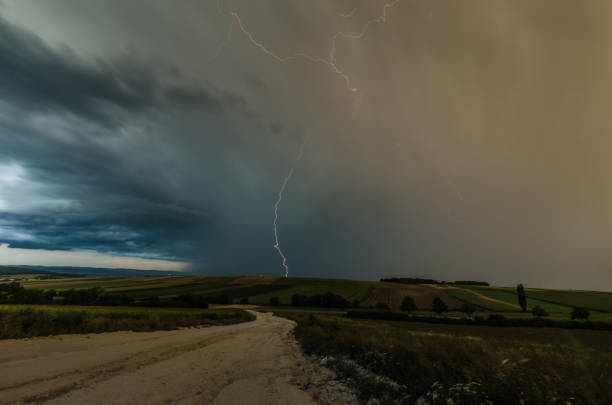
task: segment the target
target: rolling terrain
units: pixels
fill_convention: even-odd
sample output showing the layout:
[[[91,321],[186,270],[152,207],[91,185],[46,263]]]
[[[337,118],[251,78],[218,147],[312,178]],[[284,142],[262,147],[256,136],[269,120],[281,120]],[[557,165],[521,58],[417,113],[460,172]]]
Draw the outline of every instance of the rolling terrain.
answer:
[[[445,284],[405,284],[399,283],[317,278],[285,278],[266,276],[235,276],[231,277],[199,276],[145,276],[141,277],[86,277],[40,280],[23,280],[22,284],[29,289],[53,289],[60,291],[98,287],[104,288],[108,294],[128,295],[138,301],[154,296],[166,301],[186,293],[204,297],[217,297],[223,295],[230,301],[267,306],[272,298],[277,297],[280,305],[290,305],[293,294],[309,296],[330,293],[343,297],[353,305],[364,307],[374,307],[378,304],[384,304],[393,309],[399,309],[405,296],[412,297],[418,309],[426,310],[431,308],[431,303],[435,297],[442,299],[451,310],[457,310],[465,303],[474,304],[479,311],[509,313],[520,312],[515,287]],[[566,317],[576,307],[584,307],[596,314],[612,314],[612,293],[587,291],[526,288],[528,311],[537,306],[544,308],[548,313]]]

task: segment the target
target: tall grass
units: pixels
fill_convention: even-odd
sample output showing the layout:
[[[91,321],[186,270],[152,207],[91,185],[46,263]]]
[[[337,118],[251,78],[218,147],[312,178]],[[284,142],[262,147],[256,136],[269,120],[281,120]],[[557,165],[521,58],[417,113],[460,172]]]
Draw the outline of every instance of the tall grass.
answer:
[[[60,308],[49,306],[30,306],[12,305],[10,306],[0,306],[0,339],[33,337],[75,333],[95,333],[126,330],[137,331],[170,330],[181,327],[222,325],[242,322],[254,319],[252,314],[239,310],[184,310],[119,308],[115,309],[91,308],[86,309]]]
[[[540,329],[536,337],[530,339],[521,328],[504,328],[502,336],[497,328],[460,325],[433,325],[350,319],[318,315],[282,314],[299,322],[294,333],[307,353],[325,357],[327,363],[356,387],[364,401],[375,398],[380,404],[413,403],[420,397],[428,399],[430,403],[440,403],[469,404],[491,403],[498,404],[612,404],[612,334],[608,332],[582,331],[567,331]]]

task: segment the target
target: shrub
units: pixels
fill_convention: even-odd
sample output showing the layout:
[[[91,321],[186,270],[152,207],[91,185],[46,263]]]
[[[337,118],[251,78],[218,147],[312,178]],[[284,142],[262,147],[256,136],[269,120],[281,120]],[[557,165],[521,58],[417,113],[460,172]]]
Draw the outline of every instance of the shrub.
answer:
[[[308,297],[302,294],[297,294],[297,293],[292,295],[291,301],[293,306],[307,306],[308,298]]]
[[[208,308],[209,304],[209,299],[201,295],[195,295],[191,293],[186,293],[188,294],[183,294],[173,298],[174,302],[181,306],[201,308]]]
[[[548,314],[546,310],[539,306],[535,306],[532,310],[532,314],[535,316],[539,317],[548,316]]]
[[[444,312],[448,311],[448,307],[446,303],[438,297],[437,297],[433,299],[432,306],[432,310],[438,314],[439,315],[440,315]]]
[[[279,304],[279,297],[271,297],[269,301],[269,305],[274,306],[278,306]]]
[[[465,313],[469,316],[472,316],[473,313],[476,312],[476,306],[470,303],[463,303],[460,309],[461,311],[461,312]]]
[[[390,307],[385,303],[377,303],[375,307],[376,309],[381,310],[390,310]]]
[[[585,308],[583,308],[577,307],[579,308],[574,308],[571,313],[571,318],[572,320],[577,319],[588,319],[590,315],[589,311]]]
[[[324,294],[319,294],[308,297],[302,294],[294,294],[291,299],[292,305],[297,306],[322,307],[325,308],[347,308],[351,307],[351,303],[342,296],[328,292]]]
[[[406,296],[403,300],[400,308],[402,311],[406,311],[417,310],[416,305],[412,297],[408,296]]]

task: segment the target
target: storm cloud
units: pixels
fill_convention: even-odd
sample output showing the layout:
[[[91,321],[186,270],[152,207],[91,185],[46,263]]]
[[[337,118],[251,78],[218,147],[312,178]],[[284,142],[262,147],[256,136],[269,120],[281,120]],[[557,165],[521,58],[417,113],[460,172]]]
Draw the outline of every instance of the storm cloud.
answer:
[[[611,6],[604,0],[576,5],[573,1],[487,1],[461,2],[400,0],[382,14],[385,1],[220,1],[185,1],[178,3],[131,1],[83,2],[75,0],[25,2],[6,0],[0,8],[0,241],[15,248],[94,252],[192,263],[192,270],[207,274],[281,274],[280,260],[273,246],[273,206],[284,178],[294,169],[279,208],[279,233],[292,275],[374,279],[384,276],[423,276],[444,279],[481,279],[501,284],[611,289],[612,204],[609,109],[612,101]],[[329,61],[333,37],[339,32],[356,34],[336,37],[333,65]]]

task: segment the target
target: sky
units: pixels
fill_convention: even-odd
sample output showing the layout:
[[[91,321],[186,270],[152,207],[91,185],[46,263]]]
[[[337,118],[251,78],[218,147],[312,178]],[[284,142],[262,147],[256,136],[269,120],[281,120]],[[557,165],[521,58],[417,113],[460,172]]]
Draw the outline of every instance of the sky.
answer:
[[[281,253],[286,257],[289,275],[375,279],[393,276],[418,276],[445,280],[474,279],[505,285],[612,290],[612,168],[609,112],[612,104],[612,4],[606,0],[475,1],[421,0],[200,0],[160,1],[0,0],[0,264],[35,264],[180,269],[205,275],[244,274],[284,275]],[[275,209],[279,250],[275,249]]]

